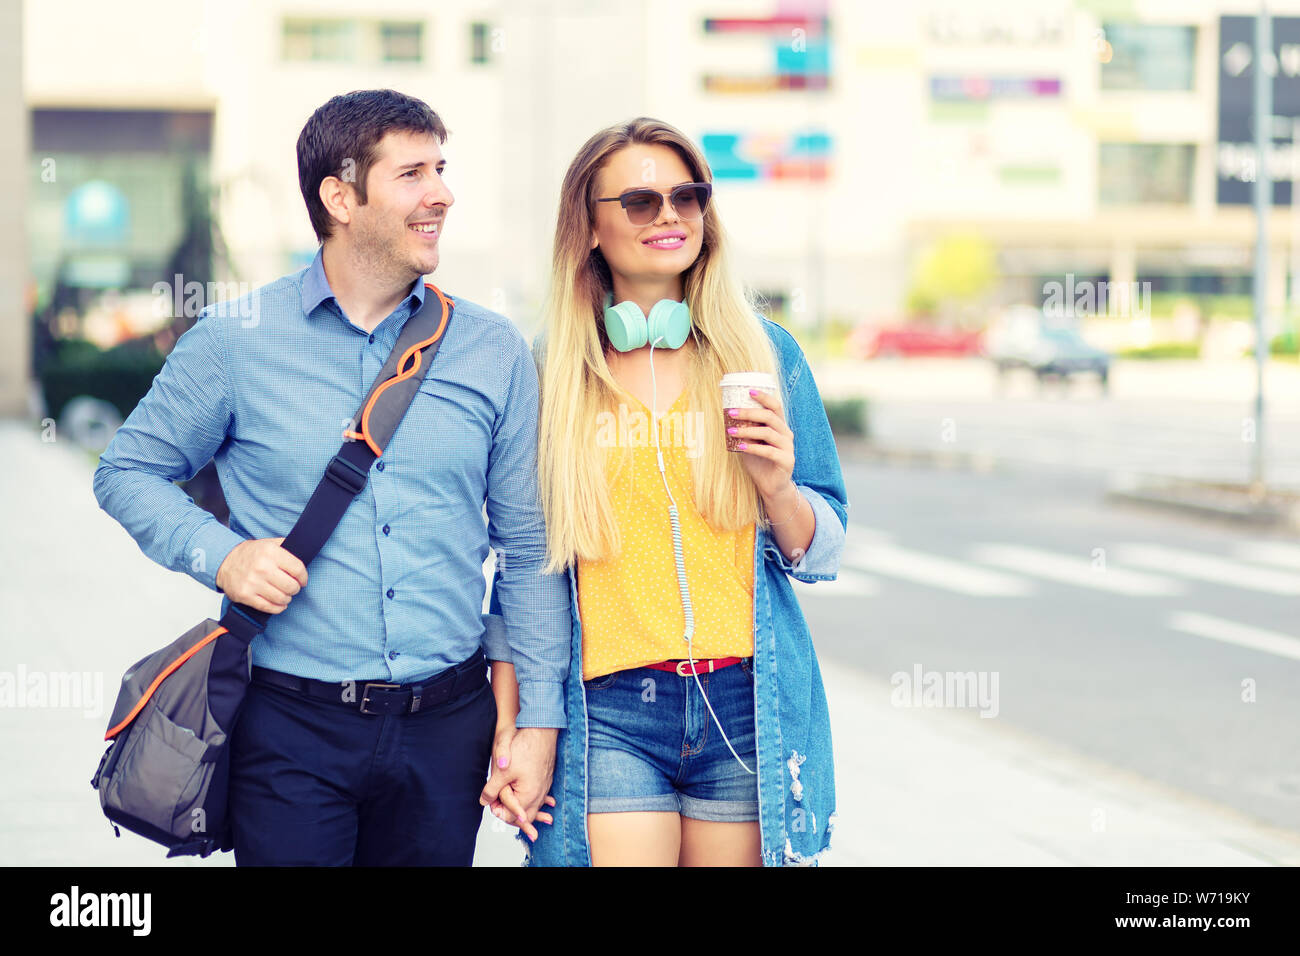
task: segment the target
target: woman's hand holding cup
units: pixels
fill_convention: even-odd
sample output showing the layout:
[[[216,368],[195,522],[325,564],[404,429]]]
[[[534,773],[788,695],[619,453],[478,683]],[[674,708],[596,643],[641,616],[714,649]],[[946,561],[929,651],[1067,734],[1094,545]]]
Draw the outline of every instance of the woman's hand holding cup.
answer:
[[[723,377],[721,385],[728,450],[744,455],[742,463],[765,502],[783,494],[791,483],[794,460],[793,434],[785,420],[774,377],[760,373],[732,373]]]

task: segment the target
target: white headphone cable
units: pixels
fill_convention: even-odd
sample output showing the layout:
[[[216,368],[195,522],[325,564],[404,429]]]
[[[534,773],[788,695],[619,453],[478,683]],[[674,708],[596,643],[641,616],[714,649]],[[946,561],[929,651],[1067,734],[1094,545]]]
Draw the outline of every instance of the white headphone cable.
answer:
[[[650,342],[650,365],[652,381],[652,428],[659,471],[670,503],[669,510],[677,574],[685,618],[685,639],[688,645],[688,657],[693,678],[706,705],[728,748],[748,774],[756,774],[739,756],[730,742],[708,699],[695,668],[692,646],[694,619],[686,577],[682,547],[682,537],[677,506],[667,483],[663,456],[659,441],[657,410],[657,386],[653,363],[654,342]]]

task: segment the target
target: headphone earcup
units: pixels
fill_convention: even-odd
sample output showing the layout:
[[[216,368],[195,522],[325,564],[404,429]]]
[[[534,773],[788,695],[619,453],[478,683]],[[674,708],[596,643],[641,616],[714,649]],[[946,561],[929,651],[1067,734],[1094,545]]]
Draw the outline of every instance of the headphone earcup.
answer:
[[[626,352],[642,347],[648,343],[647,332],[647,322],[639,307],[633,302],[627,301],[614,305],[610,305],[611,298],[607,296],[607,302],[604,312],[606,332],[612,345],[620,352]]]
[[[691,325],[689,309],[686,303],[663,298],[652,307],[647,323],[647,342],[657,342],[657,346],[676,350],[682,346],[689,335]]]

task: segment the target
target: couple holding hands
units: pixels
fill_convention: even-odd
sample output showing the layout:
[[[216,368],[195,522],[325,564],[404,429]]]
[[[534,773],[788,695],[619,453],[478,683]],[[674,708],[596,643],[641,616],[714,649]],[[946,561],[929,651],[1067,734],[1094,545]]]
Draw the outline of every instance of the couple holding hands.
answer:
[[[152,386],[104,452],[94,480],[97,499],[152,558],[273,617],[252,645],[253,677],[230,742],[230,808],[237,865],[470,865],[484,807],[521,830],[531,865],[794,865],[814,863],[829,844],[835,805],[829,712],[810,635],[789,581],[834,580],[846,534],[848,503],[834,442],[815,382],[797,342],[782,328],[756,314],[732,271],[705,158],[675,127],[643,117],[598,131],[579,150],[561,183],[550,286],[541,329],[531,350],[508,318],[427,285],[454,198],[443,177],[445,125],[423,101],[387,89],[336,96],[311,115],[297,142],[300,187],[321,248],[310,267],[256,290],[256,323],[209,309],[179,341]],[[308,569],[280,545],[333,455],[353,411],[427,293],[447,296],[454,313],[415,400],[342,521]],[[231,513],[226,528],[177,488],[213,457]],[[347,686],[377,686],[403,706],[376,715]],[[629,413],[649,426],[611,441],[601,424]],[[488,546],[498,554],[489,615],[481,614]],[[697,423],[691,448],[663,428],[673,415]]]

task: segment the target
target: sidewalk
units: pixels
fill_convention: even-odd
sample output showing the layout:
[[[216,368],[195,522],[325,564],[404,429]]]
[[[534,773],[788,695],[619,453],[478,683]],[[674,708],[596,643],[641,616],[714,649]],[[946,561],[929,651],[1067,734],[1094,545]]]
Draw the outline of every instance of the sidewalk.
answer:
[[[972,711],[898,708],[889,704],[891,688],[887,683],[854,678],[846,669],[823,666],[835,743],[838,819],[832,843],[831,865],[1219,866],[1300,865],[1300,834],[1259,824],[1231,810],[1170,789],[1016,731]]]
[[[835,739],[838,814],[829,865],[1154,865],[1192,866],[1300,864],[1300,834],[1279,831],[1021,735],[971,712],[892,707],[889,686],[823,660]],[[128,832],[115,839],[88,782],[104,749],[102,737],[124,668],[220,606],[219,597],[188,577],[153,565],[118,524],[98,509],[91,487],[93,460],[65,442],[43,443],[29,424],[0,419],[0,455],[10,467],[0,472],[4,535],[0,537],[0,679],[12,685],[19,675],[80,674],[88,694],[72,706],[15,706],[13,700],[0,704],[0,745],[11,771],[0,776],[0,865],[160,865],[165,852]],[[523,857],[511,830],[485,814],[476,865],[512,865]],[[168,861],[167,865],[232,865],[230,853],[205,860]]]

